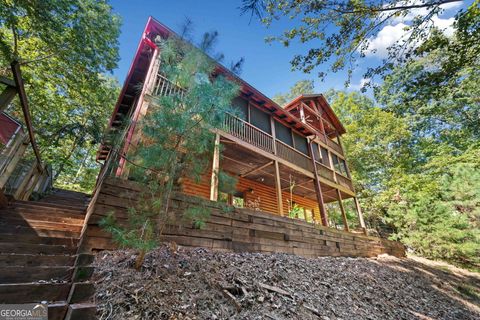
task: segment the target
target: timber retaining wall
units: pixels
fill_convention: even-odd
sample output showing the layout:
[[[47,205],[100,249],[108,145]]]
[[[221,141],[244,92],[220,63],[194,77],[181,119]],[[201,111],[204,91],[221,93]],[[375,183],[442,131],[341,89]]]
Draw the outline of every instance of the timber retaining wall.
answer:
[[[252,210],[235,208],[217,203],[177,193],[172,201],[171,217],[176,217],[164,228],[162,241],[172,241],[179,245],[194,247],[202,247],[216,250],[240,252],[262,252],[269,253],[278,252],[295,254],[308,257],[327,256],[357,256],[370,257],[385,253],[400,257],[405,255],[404,246],[398,242],[342,231],[311,224],[303,221]],[[111,240],[110,234],[103,230],[98,225],[102,218],[113,212],[121,225],[127,223],[127,208],[135,205],[141,189],[138,185],[132,182],[108,177],[97,190],[98,194],[95,204],[90,207],[91,211],[82,248],[87,251],[92,250],[115,249],[115,245]],[[195,228],[193,223],[180,218],[184,210],[191,206],[206,206],[212,213],[202,229]]]

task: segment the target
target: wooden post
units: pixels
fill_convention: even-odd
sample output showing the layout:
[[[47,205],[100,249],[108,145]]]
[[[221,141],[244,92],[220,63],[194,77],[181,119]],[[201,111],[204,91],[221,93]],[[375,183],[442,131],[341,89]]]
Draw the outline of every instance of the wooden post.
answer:
[[[276,156],[277,153],[276,146],[276,136],[275,121],[273,117],[271,115],[270,117],[271,133],[273,140],[273,152]]]
[[[21,74],[20,65],[19,61],[13,61],[11,64],[11,68],[14,78],[16,89],[17,90],[25,121],[33,151],[37,160],[36,164],[39,171],[42,172],[43,170],[41,158],[35,138],[29,109],[27,96],[25,91],[23,79]]]
[[[5,169],[1,172],[0,179],[0,188],[3,188],[7,182],[9,178],[18,164],[23,155],[28,147],[29,141],[28,139],[25,139],[23,143],[19,145],[15,152],[12,156],[8,164],[3,168]]]
[[[215,201],[219,200],[218,199],[218,179],[219,171],[220,149],[220,136],[217,132],[215,135],[215,141],[212,168],[211,181],[210,200]]]
[[[339,204],[342,216],[342,218],[344,226],[345,231],[349,232],[350,231],[349,228],[346,213],[342,202],[342,198],[341,193],[339,189],[336,189]]]
[[[11,86],[7,86],[0,95],[0,112],[6,109],[13,99],[17,93],[17,92],[16,88]]]
[[[278,213],[282,216],[284,216],[283,207],[282,191],[281,184],[280,175],[279,164],[277,160],[274,161],[275,169],[275,183],[276,189],[277,203]]]
[[[15,191],[13,197],[18,200],[23,200],[23,197],[25,193],[27,186],[31,185],[31,180],[33,179],[37,169],[36,167],[37,163],[33,162],[31,166],[28,170],[26,174],[22,177],[23,179],[22,181]]]
[[[321,133],[323,133],[323,134],[325,138],[325,144],[326,142],[327,137],[323,121],[323,117],[321,115],[320,117],[320,122],[319,122]]]
[[[277,160],[274,160],[275,172],[275,184],[277,203],[277,209],[278,213],[282,216],[284,216],[283,207],[283,202],[282,191],[280,175],[279,164]],[[273,117],[271,116],[270,118],[271,130],[273,141],[273,151],[275,155],[277,154],[276,141],[275,121]]]
[[[353,197],[355,205],[359,220],[360,224],[361,227],[365,235],[369,235],[367,233],[367,231],[363,217],[363,216],[359,202],[357,198],[358,197]]]
[[[300,105],[299,112],[300,110],[300,118],[302,123],[306,123],[305,114],[303,105]]]
[[[314,185],[318,204],[321,218],[322,225],[326,227],[328,227],[328,221],[323,198],[319,177],[314,155],[312,142],[310,139],[308,142],[310,156],[311,158],[314,171]]]

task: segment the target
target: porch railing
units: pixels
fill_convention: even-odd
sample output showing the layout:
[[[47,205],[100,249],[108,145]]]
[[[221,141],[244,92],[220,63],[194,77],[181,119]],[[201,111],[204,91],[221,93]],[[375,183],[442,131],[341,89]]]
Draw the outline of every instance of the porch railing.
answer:
[[[313,170],[311,159],[310,157],[304,154],[279,140],[276,141],[277,156],[299,166],[300,167],[309,171]]]
[[[152,94],[155,96],[166,96],[176,94],[183,95],[184,91],[184,89],[183,89],[168,79],[160,73],[157,73],[157,74],[154,85]]]
[[[271,135],[263,131],[249,123],[239,118],[229,114],[227,114],[225,120],[225,130],[229,133],[238,138],[250,144],[270,153],[274,154],[273,143],[274,139]]]
[[[330,147],[337,152],[341,154],[343,154],[343,151],[340,145],[334,141],[328,138],[326,140],[326,144]]]
[[[317,161],[316,160],[317,171],[319,175],[331,181],[335,181],[335,175],[333,170],[328,167]]]
[[[351,190],[353,190],[353,184],[351,180],[347,177],[346,177],[339,173],[336,173],[337,183]]]

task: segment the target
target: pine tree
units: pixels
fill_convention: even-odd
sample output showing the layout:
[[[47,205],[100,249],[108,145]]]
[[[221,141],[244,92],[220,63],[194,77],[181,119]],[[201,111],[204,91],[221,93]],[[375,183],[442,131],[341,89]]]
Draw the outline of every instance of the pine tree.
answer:
[[[214,145],[214,130],[223,127],[226,113],[232,112],[231,101],[238,94],[239,86],[222,75],[215,73],[216,62],[184,40],[173,37],[158,42],[160,49],[160,73],[177,88],[172,94],[153,97],[148,111],[141,124],[141,141],[134,153],[128,156],[130,177],[144,185],[146,189],[141,194],[137,205],[129,209],[128,226],[121,226],[116,222],[113,214],[102,221],[102,225],[112,234],[115,241],[122,246],[134,248],[139,251],[135,267],[139,269],[147,252],[157,246],[164,227],[173,215],[169,215],[172,195],[181,189],[181,181],[186,177],[198,181],[208,169],[213,155]],[[209,210],[200,204],[186,208],[182,217],[192,220],[195,227],[202,227],[209,214]],[[230,191],[235,187],[236,179],[220,171],[219,182],[221,191]]]

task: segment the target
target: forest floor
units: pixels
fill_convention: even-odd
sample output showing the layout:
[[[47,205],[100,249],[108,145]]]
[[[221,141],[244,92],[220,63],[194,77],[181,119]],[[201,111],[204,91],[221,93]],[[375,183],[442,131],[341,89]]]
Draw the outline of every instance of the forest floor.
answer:
[[[144,266],[140,272],[133,270],[135,256],[132,251],[99,252],[95,262],[96,299],[99,319],[324,319],[418,319],[422,320],[457,319],[480,319],[480,275],[442,263],[416,257],[401,259],[384,255],[374,258],[323,257],[312,259],[285,254],[231,253],[214,252],[203,249],[175,248],[163,246],[147,255]]]

